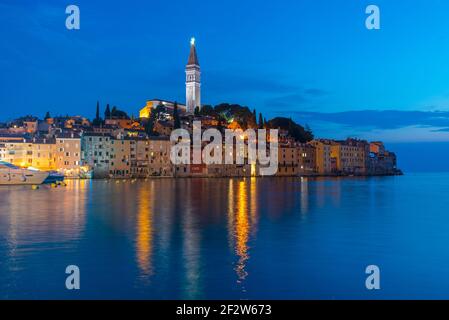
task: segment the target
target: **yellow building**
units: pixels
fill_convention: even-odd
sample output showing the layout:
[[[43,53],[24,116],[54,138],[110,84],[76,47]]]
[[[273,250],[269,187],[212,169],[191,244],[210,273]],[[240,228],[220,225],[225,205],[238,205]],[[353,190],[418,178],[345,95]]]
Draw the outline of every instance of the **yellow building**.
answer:
[[[42,170],[54,170],[57,168],[56,155],[56,150],[54,140],[50,141],[44,139],[39,141],[37,140],[33,141],[31,148],[31,160],[30,162],[32,167]]]
[[[151,114],[151,110],[155,109],[158,105],[162,105],[169,110],[173,110],[175,102],[164,100],[156,99],[152,99],[154,100],[148,100],[145,106],[140,110],[139,115],[140,118],[149,118]],[[181,112],[185,113],[186,111],[186,106],[178,103],[178,110]]]
[[[369,144],[363,141],[356,140],[352,139],[348,139],[345,141],[334,141],[331,146],[331,158],[335,159],[337,171],[348,174],[365,174],[367,169],[367,164],[369,156]]]
[[[315,154],[316,170],[318,174],[324,175],[329,174],[332,172],[331,161],[331,146],[328,142],[320,140],[314,140],[310,142],[309,143],[309,144],[315,147]]]
[[[56,154],[55,143],[53,139],[39,139],[25,140],[19,141],[8,141],[1,144],[2,145],[1,160],[8,162],[21,167],[32,167],[41,170],[56,170]]]

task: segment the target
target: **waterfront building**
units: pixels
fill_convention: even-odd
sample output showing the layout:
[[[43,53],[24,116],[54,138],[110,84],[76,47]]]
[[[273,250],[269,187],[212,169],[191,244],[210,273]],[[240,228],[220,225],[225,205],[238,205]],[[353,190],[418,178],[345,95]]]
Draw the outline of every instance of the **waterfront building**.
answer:
[[[397,168],[397,159],[395,153],[387,151],[383,143],[378,141],[376,142],[370,142],[370,152],[367,173],[371,175],[397,174],[399,170]]]
[[[370,143],[370,152],[373,153],[383,155],[385,152],[386,151],[383,142],[377,141]]]
[[[81,143],[82,165],[87,166],[93,170],[93,178],[105,178],[109,176],[110,150],[111,136],[106,134],[96,133],[88,132],[90,133],[86,133],[82,136]]]
[[[299,144],[296,148],[298,161],[299,173],[301,175],[312,175],[316,174],[316,151],[314,146],[309,144]]]
[[[299,174],[299,157],[298,159],[299,154],[298,149],[295,145],[286,144],[284,145],[280,145],[278,149],[278,167],[277,176],[291,176]]]
[[[56,157],[56,170],[62,174],[67,177],[74,178],[79,177],[81,169],[81,139],[80,135],[74,132],[70,132],[66,133],[60,133],[55,136],[55,141],[56,145],[55,149]]]
[[[57,167],[56,150],[55,139],[39,138],[32,138],[34,139],[25,142],[24,144],[27,150],[27,162],[26,167],[33,167],[40,170],[55,170]]]
[[[130,154],[131,162],[131,173],[132,177],[139,178],[143,178],[148,176],[149,152],[149,143],[147,139],[143,138],[134,138],[131,142]]]
[[[336,165],[336,170],[341,173],[346,174],[365,174],[367,171],[367,166],[369,159],[369,144],[365,141],[352,139],[348,139],[344,141],[334,141],[331,145],[331,157],[335,159]]]
[[[149,150],[148,175],[153,176],[173,176],[173,166],[170,158],[171,144],[169,137],[150,137],[148,141],[149,141]]]
[[[109,173],[111,177],[116,178],[129,178],[131,175],[131,145],[134,141],[129,138],[119,138],[115,139],[111,139],[110,146],[111,147],[110,154],[110,160]]]
[[[323,140],[314,140],[308,143],[315,148],[315,153],[316,171],[318,174],[323,175],[329,174],[332,172],[331,155],[331,144]]]
[[[54,170],[56,167],[55,160],[55,144],[53,139],[39,139],[35,138],[33,139],[12,140],[0,142],[0,160],[8,162],[21,167],[33,167],[42,170]]]

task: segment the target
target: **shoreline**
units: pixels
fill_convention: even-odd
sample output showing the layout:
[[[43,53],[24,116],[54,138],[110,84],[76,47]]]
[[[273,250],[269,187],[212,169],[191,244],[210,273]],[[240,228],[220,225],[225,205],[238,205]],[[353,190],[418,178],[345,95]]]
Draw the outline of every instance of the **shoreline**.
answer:
[[[262,176],[214,176],[204,175],[182,176],[163,176],[141,177],[107,177],[87,179],[68,177],[64,180],[105,180],[118,181],[123,180],[130,181],[134,181],[166,179],[190,179],[195,178],[208,179],[206,178],[215,179],[222,179],[226,178],[228,179],[241,178],[245,179],[246,178],[358,178],[381,177],[403,176],[406,175],[402,172],[392,173],[366,174],[328,174],[324,175],[316,174],[294,175],[284,175]]]

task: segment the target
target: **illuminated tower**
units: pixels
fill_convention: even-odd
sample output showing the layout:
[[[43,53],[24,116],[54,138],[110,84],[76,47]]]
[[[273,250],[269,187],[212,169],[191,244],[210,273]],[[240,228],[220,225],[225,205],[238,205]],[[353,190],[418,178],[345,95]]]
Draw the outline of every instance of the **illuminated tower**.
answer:
[[[201,108],[201,81],[200,77],[201,75],[199,62],[197,56],[195,45],[195,38],[191,38],[190,54],[186,68],[186,111],[193,114],[196,107]]]

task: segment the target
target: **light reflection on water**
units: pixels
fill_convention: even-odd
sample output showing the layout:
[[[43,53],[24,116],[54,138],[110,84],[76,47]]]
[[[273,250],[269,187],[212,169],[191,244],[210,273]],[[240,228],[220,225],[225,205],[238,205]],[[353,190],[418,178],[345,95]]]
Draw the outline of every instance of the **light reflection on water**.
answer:
[[[233,298],[240,299],[263,298],[371,298],[373,293],[364,291],[364,266],[375,263],[381,266],[385,283],[392,282],[373,297],[408,297],[421,294],[431,297],[449,296],[449,280],[440,280],[431,274],[449,267],[449,252],[445,245],[449,239],[446,226],[449,218],[441,212],[449,203],[444,196],[449,189],[447,175],[411,175],[405,177],[333,179],[270,178],[264,179],[162,179],[132,182],[70,181],[67,187],[54,189],[46,187],[34,191],[27,187],[1,187],[0,194],[0,298],[112,298],[163,299]],[[70,264],[79,265],[82,275],[82,290],[74,293],[64,289],[65,267]],[[421,289],[415,292],[408,287],[412,284]]]

